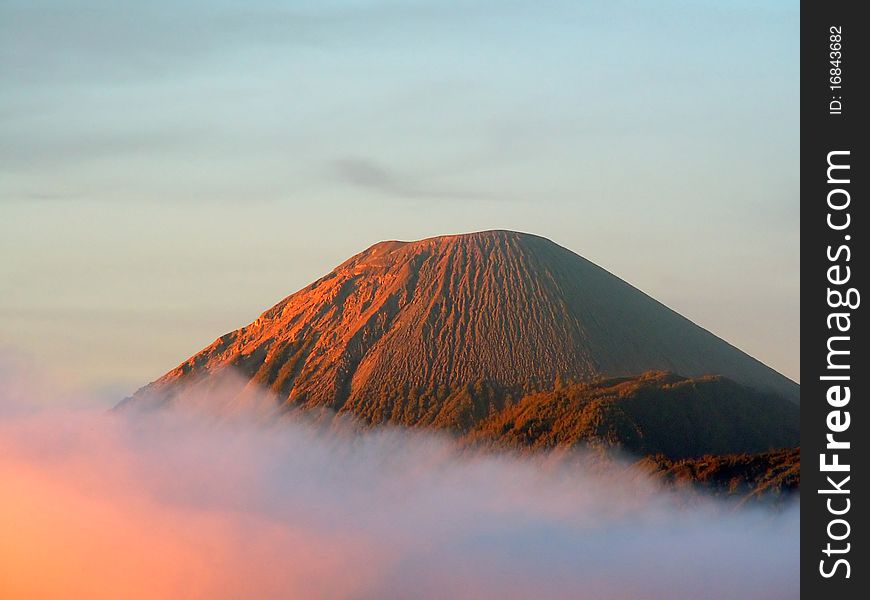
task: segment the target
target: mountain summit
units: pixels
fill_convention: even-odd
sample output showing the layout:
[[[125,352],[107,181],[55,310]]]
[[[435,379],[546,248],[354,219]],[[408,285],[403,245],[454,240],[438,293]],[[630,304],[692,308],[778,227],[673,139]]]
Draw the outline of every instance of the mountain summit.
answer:
[[[389,421],[414,424],[432,421],[432,414],[455,389],[468,389],[479,395],[478,418],[483,418],[524,394],[552,388],[557,380],[578,382],[664,370],[688,377],[719,374],[758,391],[799,401],[798,385],[598,266],[545,238],[511,231],[486,231],[469,234],[442,236],[412,242],[382,241],[344,262],[328,274],[278,303],[249,325],[224,336],[136,394],[131,401],[157,393],[170,399],[183,385],[232,367],[251,383],[267,387],[289,406],[322,407],[353,413],[371,422]]]

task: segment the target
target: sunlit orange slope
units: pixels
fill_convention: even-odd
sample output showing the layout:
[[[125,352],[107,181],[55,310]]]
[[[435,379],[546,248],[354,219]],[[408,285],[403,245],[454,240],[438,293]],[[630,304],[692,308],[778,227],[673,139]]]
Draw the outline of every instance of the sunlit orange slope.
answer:
[[[601,376],[634,375],[650,370],[668,370],[685,376],[722,375],[753,388],[798,401],[800,386],[584,258],[544,238],[510,231],[488,231],[408,242],[390,241],[378,243],[338,266],[335,270],[267,310],[252,324],[227,334],[135,395],[132,401],[171,396],[185,384],[233,367],[249,380],[271,390],[287,405],[319,406],[409,424],[422,420],[437,407],[433,403],[456,389],[475,385],[500,406],[506,397],[552,387],[556,377],[581,381]]]

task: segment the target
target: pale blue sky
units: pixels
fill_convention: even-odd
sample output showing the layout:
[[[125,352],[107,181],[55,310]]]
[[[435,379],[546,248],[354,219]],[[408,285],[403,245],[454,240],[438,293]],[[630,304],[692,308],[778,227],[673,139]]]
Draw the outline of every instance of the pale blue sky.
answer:
[[[482,229],[509,228],[545,235],[610,270],[795,380],[799,370],[799,139],[798,2],[367,2],[173,1],[131,2],[0,0],[0,344],[109,395],[137,387],[363,248],[381,239],[407,239]]]

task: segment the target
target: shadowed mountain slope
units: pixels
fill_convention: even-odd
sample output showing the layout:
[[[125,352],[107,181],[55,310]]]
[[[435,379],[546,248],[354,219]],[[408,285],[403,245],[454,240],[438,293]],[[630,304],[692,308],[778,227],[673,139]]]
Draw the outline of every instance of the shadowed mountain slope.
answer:
[[[249,325],[224,336],[136,394],[131,400],[170,400],[187,386],[231,368],[253,385],[267,388],[286,406],[321,407],[356,414],[369,423],[387,422],[469,429],[528,393],[551,389],[557,377],[587,382],[600,377],[629,376],[652,370],[672,371],[684,376],[722,375],[751,388],[799,402],[798,385],[580,256],[542,237],[507,231],[488,231],[407,242],[381,242],[349,259],[327,275],[278,303]]]
[[[800,483],[800,448],[790,448],[755,454],[708,455],[697,458],[674,461],[662,456],[652,456],[642,459],[638,465],[661,481],[679,486],[697,486],[715,494],[742,498],[744,502],[755,501],[786,500],[799,491]]]
[[[467,442],[515,450],[542,450],[589,446],[602,449],[619,449],[635,455],[662,455],[671,459],[684,459],[710,454],[755,453],[799,445],[799,406],[776,395],[757,391],[722,377],[710,376],[689,379],[665,372],[649,372],[640,376],[560,385],[555,389],[531,394],[479,423],[464,437]]]

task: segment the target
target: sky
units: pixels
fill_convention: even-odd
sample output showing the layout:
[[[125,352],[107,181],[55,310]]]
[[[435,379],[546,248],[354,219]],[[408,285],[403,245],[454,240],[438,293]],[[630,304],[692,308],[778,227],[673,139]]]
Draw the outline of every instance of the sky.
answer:
[[[262,311],[376,241],[501,228],[541,234],[600,265],[795,380],[799,380],[799,2],[655,2],[227,1],[0,0],[0,351],[22,357],[110,403],[155,378],[223,334],[250,322]]]

